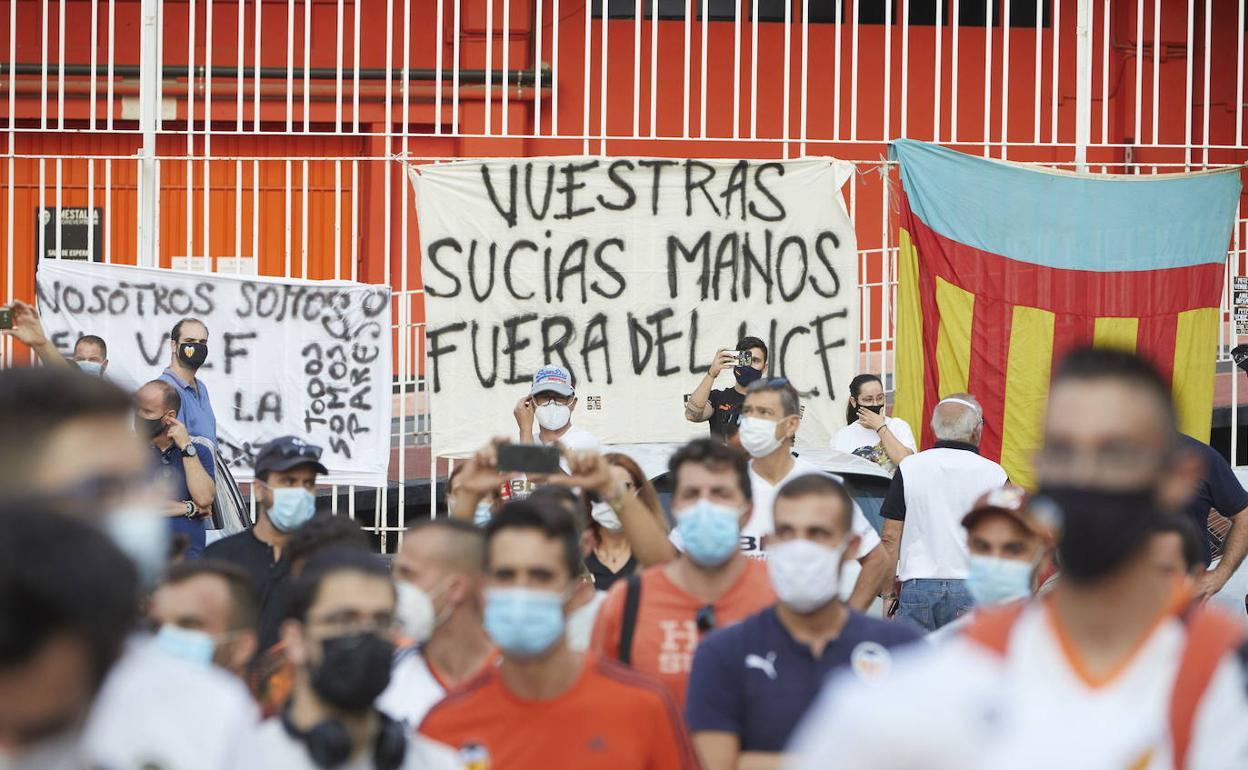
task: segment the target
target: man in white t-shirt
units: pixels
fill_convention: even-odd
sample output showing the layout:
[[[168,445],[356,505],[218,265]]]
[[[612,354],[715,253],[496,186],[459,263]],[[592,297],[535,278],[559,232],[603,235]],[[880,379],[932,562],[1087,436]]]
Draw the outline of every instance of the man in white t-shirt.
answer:
[[[792,445],[800,423],[799,399],[796,389],[786,380],[780,378],[753,383],[749,388],[741,412],[738,435],[743,446],[753,459],[748,463],[754,512],[742,533],[743,549],[752,555],[761,555],[762,537],[773,533],[772,509],[777,489],[790,479],[809,473],[823,473],[819,469],[792,456]],[[859,559],[862,569],[849,600],[850,606],[859,611],[865,610],[874,599],[886,574],[888,558],[886,552],[878,547],[881,539],[855,504],[853,519],[853,532],[860,537]]]
[[[572,424],[572,414],[577,405],[575,390],[575,378],[566,368],[553,365],[547,365],[540,368],[533,378],[530,394],[518,402],[513,413],[517,423],[519,439],[549,445],[559,443],[569,450],[599,450],[601,445],[594,435]]]
[[[788,770],[999,770],[1048,770],[1239,770],[1248,766],[1248,657],[1242,624],[1214,608],[1195,606],[1182,578],[1172,575],[1165,591],[1150,548],[1157,521],[1182,510],[1201,474],[1200,457],[1181,446],[1169,385],[1142,359],[1117,350],[1080,350],[1056,367],[1036,470],[1040,485],[1033,506],[1037,517],[1062,524],[1057,548],[1063,574],[1050,594],[981,614],[960,638],[897,661],[888,682],[869,688],[844,678],[829,686],[795,739],[798,758]]]
[[[882,539],[896,566],[900,583],[899,614],[932,632],[969,611],[974,603],[966,585],[970,560],[963,518],[980,496],[1007,483],[1008,477],[1001,465],[977,454],[983,430],[982,409],[970,394],[953,394],[936,405],[930,424],[938,440],[933,448],[902,459],[881,510],[884,520]]]
[[[270,718],[245,734],[231,763],[217,766],[238,770],[316,770],[330,767],[345,770],[463,770],[457,756],[446,747],[412,733],[410,728],[380,711],[373,705],[389,681],[394,648],[393,639],[397,596],[386,565],[374,554],[354,549],[336,548],[313,554],[292,588],[287,618],[282,625],[282,643],[295,672],[292,694],[280,715]]]
[[[431,707],[445,697],[446,691],[475,677],[494,657],[494,647],[483,629],[484,537],[479,527],[462,519],[431,519],[409,529],[393,562],[393,573],[399,594],[397,615],[410,644],[397,654],[388,687],[378,700],[378,708],[415,730]]]

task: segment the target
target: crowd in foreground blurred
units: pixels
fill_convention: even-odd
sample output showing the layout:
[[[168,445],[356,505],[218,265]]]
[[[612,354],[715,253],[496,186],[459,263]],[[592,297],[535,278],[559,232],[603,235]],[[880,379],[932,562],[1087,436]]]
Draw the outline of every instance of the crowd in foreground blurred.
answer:
[[[794,453],[802,412],[792,384],[766,377],[767,347],[754,337],[720,353],[685,405],[686,420],[709,423],[710,436],[679,447],[670,458],[671,503],[665,504],[639,463],[575,426],[576,382],[561,366],[544,366],[514,410],[515,433],[488,441],[446,481],[446,517],[419,521],[387,561],[351,517],[318,511],[316,489],[326,473],[320,448],[294,435],[271,440],[255,455],[254,526],[209,543],[218,477],[211,401],[195,372],[208,356],[209,330],[191,318],[173,327],[166,374],[129,395],[108,381],[105,341],[83,337],[71,367],[41,340],[34,311],[18,309],[15,335],[45,356],[46,365],[0,373],[0,769],[203,770],[290,768],[523,770],[545,768],[955,770],[1056,767],[1095,770],[1227,770],[1248,768],[1248,649],[1243,621],[1205,604],[1243,561],[1246,529],[1236,518],[1213,570],[1206,532],[1191,521],[1214,508],[1234,517],[1248,500],[1217,454],[1179,434],[1169,390],[1146,361],[1115,350],[1076,350],[1055,367],[1032,494],[1013,486],[1000,466],[978,454],[984,411],[972,394],[951,394],[932,411],[935,446],[919,452],[909,425],[886,414],[884,384],[872,374],[853,378],[847,420],[831,448],[873,462],[892,478],[878,521],[868,519],[845,480]],[[517,456],[554,463],[538,471],[513,468]],[[716,376],[730,367],[734,386],[714,391]]]

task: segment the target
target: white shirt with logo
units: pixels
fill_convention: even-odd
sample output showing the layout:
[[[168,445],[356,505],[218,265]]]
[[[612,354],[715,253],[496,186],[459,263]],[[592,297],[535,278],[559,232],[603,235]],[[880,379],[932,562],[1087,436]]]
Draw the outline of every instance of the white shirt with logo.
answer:
[[[832,449],[849,454],[853,454],[875,462],[891,471],[896,468],[883,449],[881,437],[876,431],[866,427],[858,420],[839,429],[830,443]],[[917,445],[910,426],[903,420],[893,417],[885,417],[885,424],[897,441],[912,451],[917,451]]]
[[[309,754],[305,743],[289,735],[279,719],[274,717],[251,729],[241,742],[232,764],[220,766],[236,770],[320,770]],[[457,754],[446,746],[414,733],[408,733],[407,748],[399,770],[464,770]],[[335,770],[374,770],[373,752],[370,746],[366,751],[359,752],[345,763],[337,766]]]
[[[755,547],[747,550],[761,550],[760,537],[774,533],[773,507],[778,488],[790,480],[802,475],[811,474],[829,475],[815,466],[799,458],[794,458],[794,464],[791,470],[774,486],[755,471],[753,461],[748,465],[752,491],[753,512],[749,521],[741,533],[744,539],[754,539]],[[861,540],[858,550],[858,558],[866,557],[880,542],[880,537],[855,502],[853,514],[852,530]]]
[[[961,636],[938,646],[922,645],[896,660],[888,684],[874,687],[845,676],[833,681],[813,706],[793,742],[794,757],[785,770],[1039,770],[1174,770],[1167,713],[1187,631],[1177,616],[1164,618],[1118,673],[1100,684],[1091,683],[1067,654],[1050,610],[1038,601],[1026,609],[1015,624],[1004,659]],[[1233,652],[1221,661],[1196,710],[1187,770],[1241,770],[1248,767],[1248,686],[1244,662]]]

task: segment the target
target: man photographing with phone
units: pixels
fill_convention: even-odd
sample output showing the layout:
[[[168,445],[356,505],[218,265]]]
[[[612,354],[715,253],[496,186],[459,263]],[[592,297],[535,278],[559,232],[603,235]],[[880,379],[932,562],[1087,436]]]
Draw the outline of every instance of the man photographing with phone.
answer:
[[[708,422],[712,437],[726,441],[736,434],[740,410],[743,405],[747,387],[760,378],[767,367],[768,349],[760,338],[746,336],[738,342],[735,349],[724,348],[717,351],[714,359],[708,370],[685,404],[685,418],[691,422]],[[716,379],[723,370],[730,367],[733,372],[735,381],[732,387],[719,390],[712,390]]]
[[[135,397],[135,429],[141,439],[148,439],[152,448],[154,469],[157,476],[166,482],[170,497],[164,512],[168,518],[172,535],[185,537],[189,541],[184,556],[198,556],[205,547],[204,517],[209,516],[215,493],[213,461],[209,453],[198,451],[185,427],[177,418],[181,400],[177,389],[162,380],[154,380],[141,387]]]

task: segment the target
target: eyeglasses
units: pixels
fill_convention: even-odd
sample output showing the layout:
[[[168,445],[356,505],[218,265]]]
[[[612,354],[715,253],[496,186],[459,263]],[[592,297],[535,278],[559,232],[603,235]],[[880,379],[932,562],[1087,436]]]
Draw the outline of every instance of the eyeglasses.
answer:
[[[550,394],[541,394],[543,395],[534,396],[533,400],[536,406],[545,406],[553,403],[561,405],[566,405],[570,404],[574,396],[561,396]]]
[[[704,633],[710,632],[716,628],[716,622],[715,609],[713,605],[706,605],[701,607],[696,611],[695,618],[696,626],[699,632]]]
[[[373,633],[384,636],[394,633],[398,627],[398,622],[392,613],[380,613],[368,615],[351,610],[342,610],[316,618],[308,617],[308,625],[325,629],[329,637],[349,635],[359,633]]]

